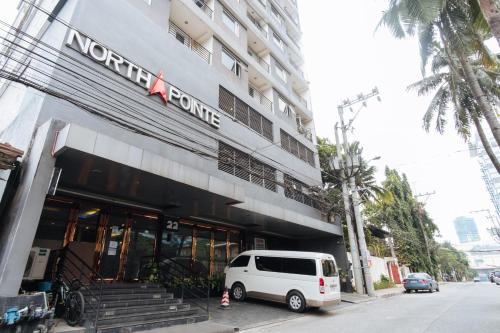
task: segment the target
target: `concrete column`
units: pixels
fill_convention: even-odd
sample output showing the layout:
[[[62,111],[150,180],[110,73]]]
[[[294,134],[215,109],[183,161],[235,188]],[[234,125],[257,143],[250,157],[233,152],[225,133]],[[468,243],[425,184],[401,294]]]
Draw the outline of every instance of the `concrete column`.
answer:
[[[49,121],[38,128],[26,161],[22,164],[23,170],[20,184],[11,206],[2,223],[6,224],[5,231],[0,237],[0,244],[2,244],[0,251],[0,296],[14,296],[18,294],[27,261],[36,232],[43,207],[52,171],[56,161],[51,155],[52,144],[55,137],[55,125],[54,121]]]

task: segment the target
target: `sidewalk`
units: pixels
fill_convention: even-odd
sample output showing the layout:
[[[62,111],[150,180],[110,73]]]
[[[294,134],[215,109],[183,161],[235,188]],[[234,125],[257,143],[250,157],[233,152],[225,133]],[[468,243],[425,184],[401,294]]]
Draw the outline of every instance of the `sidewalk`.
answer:
[[[393,288],[381,289],[375,291],[376,297],[370,297],[364,294],[362,295],[355,293],[341,293],[341,298],[343,302],[357,304],[366,302],[374,300],[377,298],[385,298],[399,295],[403,293],[404,291],[403,285],[397,285]]]

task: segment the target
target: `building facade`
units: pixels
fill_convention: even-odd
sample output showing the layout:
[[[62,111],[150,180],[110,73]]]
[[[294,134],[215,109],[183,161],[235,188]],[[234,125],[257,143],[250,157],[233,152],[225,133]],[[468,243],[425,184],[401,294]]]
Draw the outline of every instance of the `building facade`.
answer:
[[[495,167],[489,158],[480,140],[479,136],[476,132],[471,147],[471,156],[476,157],[479,164],[484,183],[496,212],[496,219],[500,219],[500,177]],[[488,140],[496,156],[500,156],[500,149],[497,144],[492,135],[490,133]]]
[[[465,243],[476,242],[480,240],[479,233],[475,222],[473,218],[467,217],[457,217],[454,221],[454,227],[460,243]]]
[[[13,197],[0,214],[0,296],[17,294],[31,247],[57,249],[70,244],[82,258],[106,279],[132,282],[136,278],[142,260],[153,255],[162,255],[184,261],[207,275],[220,274],[228,262],[240,252],[249,249],[305,250],[332,253],[342,268],[347,269],[341,226],[328,221],[320,200],[313,192],[321,183],[308,83],[304,75],[300,43],[301,32],[295,0],[39,0],[32,3],[20,2],[18,15],[3,44],[0,88],[1,140],[25,151],[18,173],[3,172],[0,178],[17,186],[0,186],[3,197]]]

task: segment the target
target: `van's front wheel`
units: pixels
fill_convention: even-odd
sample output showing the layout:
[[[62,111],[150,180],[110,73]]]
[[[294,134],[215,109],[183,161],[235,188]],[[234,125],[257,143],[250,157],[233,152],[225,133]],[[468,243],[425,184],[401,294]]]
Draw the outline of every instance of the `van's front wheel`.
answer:
[[[232,286],[231,290],[231,294],[232,298],[236,301],[244,301],[246,297],[246,291],[244,286],[240,283],[236,283]]]
[[[306,307],[306,304],[305,299],[301,293],[297,291],[293,291],[288,294],[287,299],[287,304],[289,308],[291,311],[300,313],[304,311]]]

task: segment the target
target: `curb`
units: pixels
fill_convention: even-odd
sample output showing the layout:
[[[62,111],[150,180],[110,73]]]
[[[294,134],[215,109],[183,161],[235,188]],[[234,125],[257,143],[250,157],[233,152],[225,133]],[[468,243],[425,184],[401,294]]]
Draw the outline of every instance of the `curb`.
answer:
[[[405,292],[403,291],[397,291],[399,292],[395,292],[386,294],[384,294],[376,297],[379,298],[387,298],[396,296],[401,295]]]

